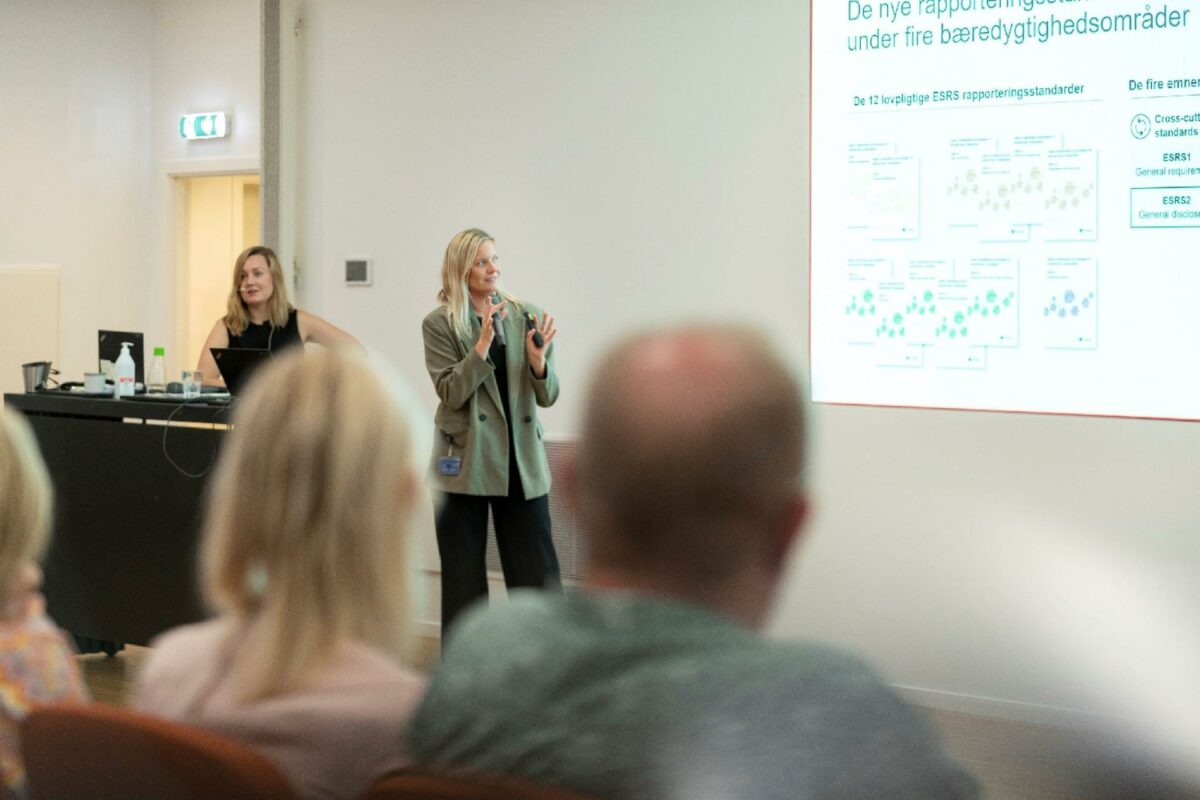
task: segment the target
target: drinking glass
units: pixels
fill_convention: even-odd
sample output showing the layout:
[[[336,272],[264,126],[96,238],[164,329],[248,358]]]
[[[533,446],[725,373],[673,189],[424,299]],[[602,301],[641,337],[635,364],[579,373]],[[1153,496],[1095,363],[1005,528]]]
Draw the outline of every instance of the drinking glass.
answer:
[[[182,374],[183,393],[186,399],[200,396],[202,391],[203,379],[203,375],[202,371],[198,370],[189,371],[185,370]]]

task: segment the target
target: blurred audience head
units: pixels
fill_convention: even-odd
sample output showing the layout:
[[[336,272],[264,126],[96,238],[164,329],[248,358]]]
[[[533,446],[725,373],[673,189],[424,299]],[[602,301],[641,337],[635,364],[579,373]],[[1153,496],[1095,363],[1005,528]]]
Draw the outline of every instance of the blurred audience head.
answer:
[[[807,509],[801,478],[804,462],[804,411],[799,381],[761,335],[740,327],[707,325],[637,333],[615,345],[599,363],[587,397],[582,436],[571,487],[578,511],[592,535],[589,546],[595,583],[645,589],[711,605],[753,626],[761,624]]]
[[[50,481],[30,428],[23,418],[13,411],[0,408],[0,597],[9,598],[20,592],[32,563],[44,553],[50,535],[52,497]]]
[[[341,641],[359,641],[399,655],[406,643],[409,601],[407,552],[411,514],[420,495],[420,481],[413,461],[412,428],[397,385],[380,377],[379,369],[357,355],[321,349],[278,357],[258,374],[236,409],[234,425],[214,478],[203,547],[202,582],[209,602],[222,612],[243,620],[250,628],[251,649],[239,684],[247,699],[288,690]]]

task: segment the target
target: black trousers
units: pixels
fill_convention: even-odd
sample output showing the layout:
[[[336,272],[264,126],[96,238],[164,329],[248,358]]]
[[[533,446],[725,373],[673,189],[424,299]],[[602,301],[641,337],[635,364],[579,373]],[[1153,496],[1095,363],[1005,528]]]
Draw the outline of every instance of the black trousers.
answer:
[[[442,637],[444,642],[455,618],[468,606],[488,593],[486,560],[487,512],[491,508],[502,569],[507,588],[527,587],[561,589],[560,570],[551,535],[548,495],[525,501],[517,481],[516,492],[506,497],[492,496],[487,497],[448,493],[441,494],[442,506],[436,512],[436,532],[441,563]]]

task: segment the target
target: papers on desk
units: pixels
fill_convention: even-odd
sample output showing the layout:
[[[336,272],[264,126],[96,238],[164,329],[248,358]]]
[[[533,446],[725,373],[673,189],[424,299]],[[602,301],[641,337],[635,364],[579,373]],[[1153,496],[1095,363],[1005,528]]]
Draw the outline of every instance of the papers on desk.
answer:
[[[128,400],[171,404],[208,405],[229,405],[232,400],[232,395],[227,392],[212,392],[206,391],[199,395],[186,395],[182,393],[169,393],[165,392],[138,394],[119,399]],[[99,393],[86,391],[83,386],[74,386],[64,391],[53,391],[54,394],[65,395],[73,397],[92,398],[113,397],[113,386],[107,386],[104,392]]]
[[[230,403],[232,398],[228,392],[206,392],[199,395],[185,395],[181,393],[160,393],[137,395],[127,399],[142,401],[181,404],[210,405],[224,405]]]
[[[100,392],[87,392],[83,386],[72,386],[66,393],[72,396],[91,397],[112,397],[114,390],[112,386],[106,386],[104,390]]]

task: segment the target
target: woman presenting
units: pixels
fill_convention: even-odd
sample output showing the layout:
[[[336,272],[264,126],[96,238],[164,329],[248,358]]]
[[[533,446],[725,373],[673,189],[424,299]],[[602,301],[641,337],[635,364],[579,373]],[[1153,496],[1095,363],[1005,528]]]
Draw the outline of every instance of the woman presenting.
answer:
[[[552,406],[560,391],[553,366],[554,317],[502,290],[494,239],[482,230],[469,229],[454,235],[445,252],[438,306],[422,323],[426,365],[440,400],[435,417],[436,432],[430,470],[432,485],[440,494],[435,526],[442,568],[442,623],[443,639],[456,616],[471,602],[488,594],[485,560],[487,513],[491,507],[502,569],[507,587],[559,587],[559,567],[552,540],[548,501],[550,474],[536,408]]]
[[[290,304],[280,261],[274,251],[264,246],[253,246],[242,252],[236,260],[231,291],[228,298],[226,315],[216,321],[202,349],[197,368],[204,375],[204,384],[224,386],[210,348],[266,349],[274,353],[291,346],[312,342],[328,347],[347,346],[361,350],[361,345],[353,336],[319,317],[297,309]]]

